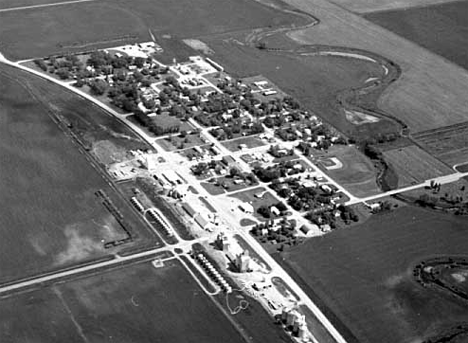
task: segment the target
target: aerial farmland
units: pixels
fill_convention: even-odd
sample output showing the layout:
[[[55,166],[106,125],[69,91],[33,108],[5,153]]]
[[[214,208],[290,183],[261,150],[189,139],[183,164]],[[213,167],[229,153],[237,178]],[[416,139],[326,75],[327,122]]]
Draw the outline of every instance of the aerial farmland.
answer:
[[[468,230],[467,166],[468,78],[465,62],[464,2],[442,3],[437,0],[358,1],[338,0],[134,0],[0,0],[0,342],[145,342],[449,343],[464,342],[468,334],[467,300]]]

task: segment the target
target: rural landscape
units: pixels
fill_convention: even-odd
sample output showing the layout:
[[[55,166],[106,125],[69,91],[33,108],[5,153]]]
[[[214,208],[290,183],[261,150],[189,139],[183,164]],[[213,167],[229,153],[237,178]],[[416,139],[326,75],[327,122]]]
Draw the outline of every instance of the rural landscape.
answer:
[[[0,258],[0,343],[31,342],[181,342],[456,343],[468,341],[468,125],[467,1],[433,0],[180,0],[0,0]]]

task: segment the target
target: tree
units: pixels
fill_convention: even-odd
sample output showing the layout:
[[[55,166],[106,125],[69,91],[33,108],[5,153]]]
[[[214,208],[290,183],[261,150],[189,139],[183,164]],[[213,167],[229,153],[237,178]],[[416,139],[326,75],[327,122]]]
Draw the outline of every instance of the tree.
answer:
[[[47,71],[47,65],[44,61],[43,59],[37,59],[33,61],[35,62],[34,63],[40,68],[44,71]]]
[[[271,213],[268,207],[266,206],[262,206],[258,208],[257,212],[265,218],[269,218],[271,217]]]
[[[136,57],[134,61],[134,63],[137,67],[138,68],[143,68],[144,65],[146,61],[146,59],[141,57]]]
[[[233,167],[230,170],[230,175],[231,177],[235,177],[235,176],[239,175],[239,170],[237,168]]]
[[[70,73],[68,69],[66,68],[61,68],[57,70],[56,73],[59,77],[60,79],[65,80],[69,78],[70,77]]]
[[[106,81],[99,79],[97,79],[90,82],[89,85],[93,94],[96,95],[103,95],[106,91],[108,87],[108,85]]]

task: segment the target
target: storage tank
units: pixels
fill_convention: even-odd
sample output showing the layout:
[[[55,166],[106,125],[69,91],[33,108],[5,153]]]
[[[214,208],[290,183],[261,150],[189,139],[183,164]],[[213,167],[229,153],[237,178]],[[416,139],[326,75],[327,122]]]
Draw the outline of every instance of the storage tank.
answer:
[[[305,316],[305,315],[298,314],[298,315],[294,323],[293,329],[293,333],[296,334],[299,332],[299,328],[304,325],[306,325]]]
[[[308,331],[307,326],[308,325],[304,324],[300,326],[299,326],[297,334],[298,339],[304,341],[308,338]]]

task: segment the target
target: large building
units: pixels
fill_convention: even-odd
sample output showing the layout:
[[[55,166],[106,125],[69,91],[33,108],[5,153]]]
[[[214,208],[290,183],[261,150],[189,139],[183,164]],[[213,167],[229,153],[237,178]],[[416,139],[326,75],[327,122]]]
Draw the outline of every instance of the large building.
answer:
[[[242,273],[247,272],[250,270],[250,261],[251,259],[247,250],[246,250],[241,254],[237,255],[236,260],[236,267],[238,271]]]

